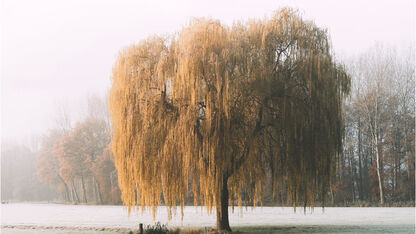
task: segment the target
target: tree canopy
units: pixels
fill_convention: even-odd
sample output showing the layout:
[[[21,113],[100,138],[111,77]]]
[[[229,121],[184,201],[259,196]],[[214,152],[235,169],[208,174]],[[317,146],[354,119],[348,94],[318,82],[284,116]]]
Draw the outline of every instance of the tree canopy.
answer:
[[[110,150],[110,121],[108,103],[108,95],[101,97],[94,95],[89,95],[83,111],[85,115],[73,128],[68,110],[61,104],[56,120],[57,125],[41,139],[42,144],[38,153],[36,167],[40,181],[50,186],[62,196],[54,198],[66,202],[90,204],[121,204],[120,192],[117,181],[117,171],[114,164],[114,157]],[[78,196],[79,192],[81,192],[82,197]]]
[[[110,102],[110,109],[113,127],[112,149],[119,174],[119,183],[124,203],[129,209],[150,206],[154,215],[157,206],[163,203],[170,208],[183,207],[187,196],[192,190],[195,204],[205,205],[209,213],[216,206],[218,229],[229,229],[228,218],[228,205],[256,205],[262,201],[266,186],[270,183],[276,199],[297,204],[301,201],[304,206],[313,206],[316,198],[325,201],[334,170],[336,156],[341,153],[343,133],[342,102],[350,87],[350,80],[342,65],[338,64],[333,57],[327,31],[317,27],[313,22],[303,20],[297,11],[285,8],[277,11],[270,19],[234,23],[230,28],[213,19],[194,19],[178,33],[166,37],[153,36],[122,50],[114,66]]]

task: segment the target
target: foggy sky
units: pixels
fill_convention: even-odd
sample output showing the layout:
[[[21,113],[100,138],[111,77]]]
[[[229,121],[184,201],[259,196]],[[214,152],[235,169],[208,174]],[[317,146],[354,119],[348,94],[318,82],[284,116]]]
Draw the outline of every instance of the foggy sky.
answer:
[[[257,1],[211,1],[148,1],[138,0],[134,1],[74,0],[68,1],[46,0],[2,0],[0,14],[1,30],[1,50],[0,65],[1,87],[1,129],[2,139],[21,139],[30,135],[44,133],[53,126],[57,108],[64,104],[69,106],[75,119],[80,113],[79,108],[89,94],[103,95],[109,88],[112,66],[120,49],[153,34],[171,33],[177,31],[193,17],[212,17],[230,25],[233,21],[270,16],[277,7],[289,6],[296,7],[304,14],[304,18],[314,20],[318,26],[328,28],[335,51],[340,57],[351,56],[364,51],[378,42],[401,48],[407,47],[415,42],[415,4],[413,0],[401,1],[384,0],[364,1],[359,0],[331,1],[287,1],[281,0]]]

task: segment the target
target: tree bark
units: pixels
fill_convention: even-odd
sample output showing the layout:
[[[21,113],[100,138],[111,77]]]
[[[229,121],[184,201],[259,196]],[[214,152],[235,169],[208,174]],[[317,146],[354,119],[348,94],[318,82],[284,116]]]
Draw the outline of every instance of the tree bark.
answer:
[[[380,205],[383,206],[384,204],[384,200],[383,185],[381,176],[381,172],[382,168],[379,149],[379,144],[378,140],[379,136],[378,130],[379,132],[378,123],[378,118],[377,120],[378,114],[378,89],[376,89],[375,111],[375,113],[373,119],[373,121],[369,115],[370,124],[371,123],[370,126],[372,132],[373,142],[375,152],[376,160],[376,168],[378,180],[379,188],[380,201]]]
[[[94,179],[94,182],[96,190],[100,204],[103,204],[103,200],[102,197],[100,189],[101,190],[99,183]]]
[[[74,181],[72,181],[72,190],[74,197],[75,202],[78,203],[79,203],[79,198],[78,194],[76,190],[76,188],[74,184]]]
[[[359,117],[358,122],[358,149],[359,167],[359,200],[363,200],[364,199],[363,192],[363,184],[362,167],[362,147],[361,124],[361,120]]]
[[[69,194],[69,190],[67,185],[64,181],[63,183],[65,188],[65,200],[66,202],[70,202],[71,199]]]
[[[71,201],[74,205],[75,201],[72,188],[70,188],[69,192],[70,198],[70,203]]]
[[[95,182],[94,176],[92,176],[92,180],[93,196],[94,198],[96,203],[98,204],[99,202],[98,195],[96,190],[97,188]]]
[[[381,170],[380,165],[380,158],[378,146],[378,140],[376,136],[374,137],[375,145],[376,162],[377,168],[377,172],[379,188],[380,198],[380,205],[383,206],[384,204],[384,198],[383,187],[380,170]]]
[[[216,207],[217,213],[217,221],[216,225],[217,227],[217,231],[227,231],[231,232],[231,229],[229,224],[228,209],[229,194],[227,182],[228,182],[228,178],[227,177],[223,177],[223,181],[221,193],[221,201],[220,205]]]
[[[71,202],[72,197],[71,199],[71,197],[70,190],[67,184],[60,175],[59,177],[58,175],[59,180],[63,183],[65,190],[65,198],[64,198],[66,202]]]
[[[87,203],[87,199],[85,185],[84,178],[85,177],[81,176],[82,189],[83,195],[83,199],[84,203]]]

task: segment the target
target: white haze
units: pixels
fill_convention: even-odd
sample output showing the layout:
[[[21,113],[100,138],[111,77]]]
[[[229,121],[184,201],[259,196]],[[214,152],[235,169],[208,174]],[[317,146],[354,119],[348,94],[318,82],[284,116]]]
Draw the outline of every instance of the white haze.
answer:
[[[157,1],[151,0],[113,1],[95,0],[87,1],[77,0],[67,1],[45,0],[2,0],[1,5],[1,61],[0,65],[1,85],[1,129],[2,139],[19,139],[35,134],[40,134],[53,127],[56,110],[66,102],[74,118],[80,115],[79,107],[88,94],[103,95],[109,89],[112,65],[120,49],[149,35],[175,32],[188,22],[191,17],[212,17],[230,25],[233,21],[270,16],[277,7],[290,6],[298,8],[303,12],[306,19],[313,19],[318,25],[329,29],[336,54],[343,56],[351,56],[365,50],[378,42],[403,49],[415,43],[415,4],[413,0],[399,1],[384,0],[364,1],[359,0],[347,1],[284,1],[280,0],[258,1],[218,1]]]

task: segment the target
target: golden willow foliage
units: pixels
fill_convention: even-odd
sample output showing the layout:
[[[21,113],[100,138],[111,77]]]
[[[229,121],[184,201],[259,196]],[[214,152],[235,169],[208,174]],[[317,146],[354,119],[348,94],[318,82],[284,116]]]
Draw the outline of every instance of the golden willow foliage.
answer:
[[[221,208],[224,184],[228,186],[231,204],[246,205],[261,202],[264,196],[267,174],[271,175],[271,183],[275,198],[285,197],[295,205],[299,201],[313,207],[316,197],[325,200],[334,170],[335,156],[341,153],[343,132],[342,99],[349,92],[350,80],[343,67],[335,63],[326,31],[319,28],[312,22],[302,20],[296,11],[289,9],[281,9],[270,19],[236,23],[230,28],[213,19],[196,19],[172,37],[153,36],[125,49],[120,53],[113,70],[113,79],[110,100],[110,107],[113,126],[112,149],[115,156],[123,202],[129,209],[151,206],[153,213],[162,202],[171,208],[183,207],[189,190],[193,191],[195,204],[205,205],[210,213],[212,207]]]

